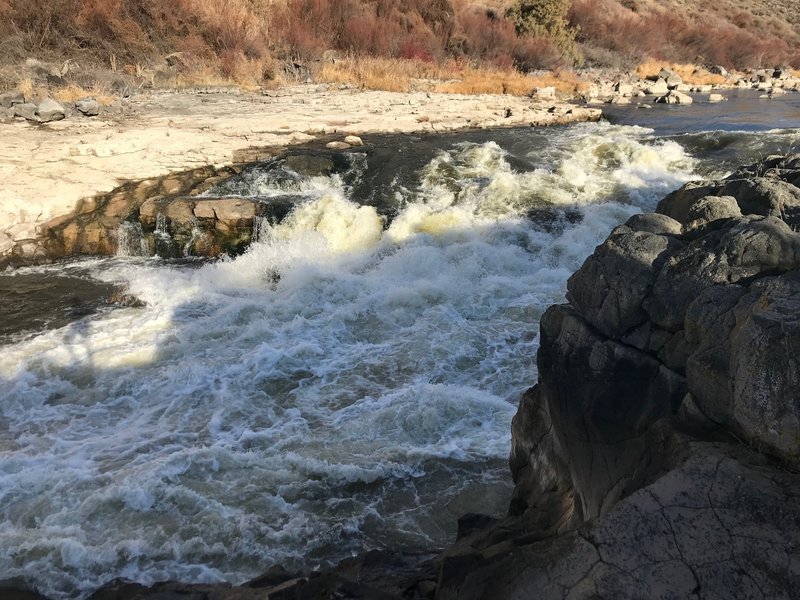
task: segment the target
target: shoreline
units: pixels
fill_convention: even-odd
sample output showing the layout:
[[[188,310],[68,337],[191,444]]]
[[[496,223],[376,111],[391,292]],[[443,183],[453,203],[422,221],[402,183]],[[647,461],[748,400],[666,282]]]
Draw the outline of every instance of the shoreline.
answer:
[[[163,92],[133,98],[118,106],[122,114],[88,118],[77,116],[41,125],[24,122],[0,123],[0,147],[6,159],[0,164],[0,223],[0,263],[9,263],[12,258],[28,262],[37,253],[38,241],[50,222],[74,213],[84,199],[107,193],[128,182],[156,178],[205,166],[221,167],[248,162],[248,150],[269,147],[286,147],[325,138],[335,139],[353,135],[405,133],[439,133],[460,130],[524,126],[546,126],[598,120],[603,112],[598,108],[578,106],[555,100],[502,95],[462,95],[421,92],[407,93],[358,90],[327,85],[310,84],[259,93],[230,93],[226,90]]]

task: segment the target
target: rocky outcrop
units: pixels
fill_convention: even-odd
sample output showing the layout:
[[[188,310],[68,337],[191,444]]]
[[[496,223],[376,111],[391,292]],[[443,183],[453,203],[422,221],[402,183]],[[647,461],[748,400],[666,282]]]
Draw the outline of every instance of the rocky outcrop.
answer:
[[[226,253],[235,254],[241,253],[252,241],[256,224],[256,218],[266,213],[267,205],[254,199],[237,197],[201,198],[189,196],[173,198],[157,197],[146,200],[139,209],[138,221],[142,226],[144,238],[154,254],[164,257],[199,256],[211,257]]]
[[[190,243],[189,253],[204,256],[215,256],[223,252],[238,250],[251,239],[254,209],[245,207],[246,202],[238,200],[216,199],[220,205],[215,208],[210,199],[201,199],[196,196],[239,171],[239,167],[203,167],[181,173],[124,184],[112,192],[83,200],[72,214],[54,219],[40,226],[39,240],[15,248],[14,254],[20,261],[29,260],[39,261],[66,256],[84,254],[117,254],[120,242],[119,236],[122,224],[129,223],[141,229],[141,235],[150,234],[150,246],[144,254],[154,254],[161,250],[164,256],[180,256],[185,246]],[[155,240],[158,212],[163,210],[165,219],[161,225],[166,240],[159,245]]]
[[[637,215],[616,229],[569,281],[566,305],[553,306],[541,317],[538,384],[524,395],[514,420],[510,464],[516,484],[508,520],[459,543],[443,557],[438,598],[578,598],[792,598],[800,581],[800,569],[794,559],[800,542],[800,474],[800,238],[797,208],[800,203],[800,156],[772,158],[742,169],[723,180],[689,183],[660,202],[657,214]]]

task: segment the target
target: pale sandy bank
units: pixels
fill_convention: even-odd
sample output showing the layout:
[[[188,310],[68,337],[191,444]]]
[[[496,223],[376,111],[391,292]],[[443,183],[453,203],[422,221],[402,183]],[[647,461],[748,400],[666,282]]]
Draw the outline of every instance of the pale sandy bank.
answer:
[[[465,128],[558,124],[599,118],[600,110],[510,96],[468,96],[428,93],[399,93],[364,91],[310,85],[257,94],[203,93],[159,93],[133,99],[121,114],[108,112],[92,119],[75,115],[61,121],[39,126],[22,121],[0,124],[0,257],[21,249],[36,237],[42,223],[71,212],[81,199],[114,189],[126,181],[150,178],[205,165],[223,165],[242,161],[242,151],[252,147],[285,145],[305,142],[320,136],[397,132],[444,131]]]

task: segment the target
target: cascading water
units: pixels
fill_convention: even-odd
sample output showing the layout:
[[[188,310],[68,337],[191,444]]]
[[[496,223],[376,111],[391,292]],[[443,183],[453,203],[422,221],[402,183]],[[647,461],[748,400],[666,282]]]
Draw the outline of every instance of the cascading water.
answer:
[[[149,256],[150,252],[141,224],[138,222],[125,221],[118,226],[117,233],[117,249],[116,256],[123,257]]]
[[[176,258],[184,255],[179,250],[175,241],[170,234],[168,227],[168,221],[165,214],[159,212],[156,216],[156,227],[153,235],[155,255],[165,258]]]
[[[146,583],[168,579],[241,582],[276,563],[298,568],[333,562],[369,547],[435,548],[451,540],[458,515],[471,511],[503,514],[511,492],[507,472],[510,424],[518,394],[535,381],[538,317],[550,303],[562,301],[567,278],[614,226],[711,165],[688,155],[679,140],[663,140],[642,128],[589,124],[545,131],[523,130],[395,141],[396,171],[390,175],[363,168],[357,179],[342,175],[276,177],[267,167],[243,174],[237,193],[280,201],[289,214],[263,223],[258,239],[244,255],[196,267],[156,260],[100,259],[47,269],[78,269],[104,281],[121,282],[147,306],[114,310],[3,347],[0,368],[0,575],[26,579],[55,599],[86,595],[111,578],[124,577]],[[386,188],[358,196],[355,191],[383,178]]]

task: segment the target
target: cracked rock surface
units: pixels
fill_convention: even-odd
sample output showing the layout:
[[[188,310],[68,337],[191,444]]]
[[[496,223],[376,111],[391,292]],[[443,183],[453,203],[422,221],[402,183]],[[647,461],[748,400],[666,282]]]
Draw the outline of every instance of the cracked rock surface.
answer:
[[[438,598],[478,599],[501,598],[573,599],[729,599],[733,598],[796,599],[800,576],[800,476],[776,469],[764,455],[729,443],[689,442],[690,458],[661,478],[627,497],[597,521],[555,538],[524,544],[518,536],[505,552],[488,558],[486,550],[474,560],[473,567],[457,588],[440,588]],[[452,558],[443,562],[445,576],[453,566]]]

